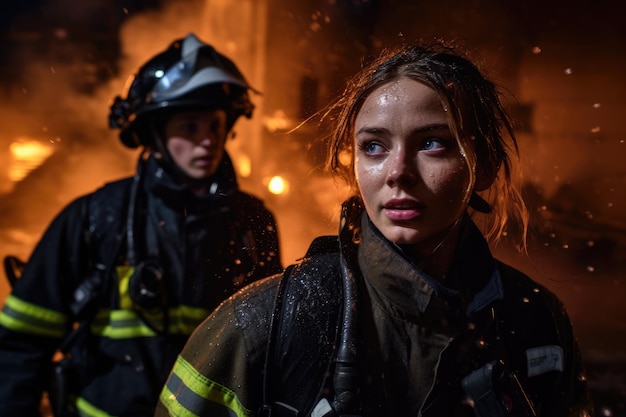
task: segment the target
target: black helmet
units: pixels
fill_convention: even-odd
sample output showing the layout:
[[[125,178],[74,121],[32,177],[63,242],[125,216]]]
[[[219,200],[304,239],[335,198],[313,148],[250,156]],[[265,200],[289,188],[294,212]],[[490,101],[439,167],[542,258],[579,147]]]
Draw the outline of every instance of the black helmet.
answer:
[[[254,107],[248,96],[248,90],[252,89],[234,63],[211,46],[200,41],[194,34],[190,33],[183,39],[176,40],[163,52],[158,54],[142,66],[135,75],[130,77],[126,99],[116,96],[110,108],[109,123],[110,127],[120,129],[120,138],[123,144],[131,148],[135,148],[141,145],[152,145],[151,136],[146,130],[148,116],[164,110],[191,108],[221,108],[226,110],[228,118],[227,125],[229,131],[239,116],[243,115],[250,119]]]

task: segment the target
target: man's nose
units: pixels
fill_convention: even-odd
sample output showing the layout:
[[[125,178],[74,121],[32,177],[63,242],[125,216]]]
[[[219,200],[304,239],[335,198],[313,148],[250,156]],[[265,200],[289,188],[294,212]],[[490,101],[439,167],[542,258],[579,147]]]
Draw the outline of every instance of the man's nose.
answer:
[[[205,132],[200,135],[198,140],[197,143],[202,146],[208,147],[216,143],[216,138],[214,133],[210,132]]]
[[[390,187],[405,186],[413,185],[417,179],[415,162],[406,151],[399,151],[394,154],[390,160],[390,163],[387,175],[387,183]]]

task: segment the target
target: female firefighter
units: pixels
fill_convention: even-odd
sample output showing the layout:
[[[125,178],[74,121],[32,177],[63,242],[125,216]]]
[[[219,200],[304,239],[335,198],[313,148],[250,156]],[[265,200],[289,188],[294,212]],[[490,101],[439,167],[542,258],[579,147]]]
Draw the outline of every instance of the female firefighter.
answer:
[[[315,239],[303,261],[282,274],[250,285],[222,304],[194,333],[178,358],[161,395],[156,415],[307,416],[437,416],[510,416],[579,417],[593,414],[580,357],[568,316],[556,296],[520,272],[493,258],[486,239],[502,235],[508,219],[515,218],[523,228],[528,214],[512,180],[512,156],[517,156],[517,145],[512,127],[501,103],[498,89],[460,52],[442,45],[427,47],[408,45],[383,54],[353,78],[330,113],[339,112],[330,139],[328,165],[354,186],[354,196],[344,203],[338,236]]]
[[[105,185],[102,189],[74,201],[55,218],[35,249],[0,313],[0,416],[37,416],[43,390],[47,390],[56,416],[152,416],[159,393],[176,357],[194,328],[223,300],[245,284],[282,271],[275,218],[259,199],[240,190],[225,144],[238,117],[252,117],[253,107],[248,94],[251,88],[233,62],[191,33],[145,63],[132,78],[125,98],[117,96],[111,107],[110,126],[119,129],[122,143],[131,148],[143,147],[135,176]],[[50,362],[56,350],[65,354],[61,361]]]

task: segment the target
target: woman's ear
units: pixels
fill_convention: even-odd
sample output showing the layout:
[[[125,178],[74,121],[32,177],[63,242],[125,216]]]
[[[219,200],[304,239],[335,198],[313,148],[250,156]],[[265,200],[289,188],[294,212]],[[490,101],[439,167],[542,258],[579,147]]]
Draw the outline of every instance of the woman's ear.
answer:
[[[478,212],[489,213],[493,210],[489,203],[476,193],[482,191],[483,191],[489,188],[493,183],[497,175],[498,169],[494,169],[494,165],[488,164],[489,170],[484,166],[477,168],[475,185],[469,201],[469,206]]]

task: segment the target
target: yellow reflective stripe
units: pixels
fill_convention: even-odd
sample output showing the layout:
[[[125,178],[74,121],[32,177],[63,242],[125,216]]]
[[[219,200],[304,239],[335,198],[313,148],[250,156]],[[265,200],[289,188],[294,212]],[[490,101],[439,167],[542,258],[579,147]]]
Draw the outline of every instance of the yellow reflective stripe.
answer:
[[[170,376],[160,395],[160,400],[164,407],[169,410],[171,415],[181,417],[191,417],[203,415],[219,416],[248,417],[253,414],[243,406],[235,393],[226,387],[209,379],[202,375],[188,362],[179,355]]]
[[[113,417],[113,416],[102,410],[94,406],[83,398],[79,397],[76,402],[76,407],[78,411],[78,415],[81,417]]]
[[[174,309],[179,311],[180,317],[186,317],[192,320],[195,320],[199,322],[205,319],[211,311],[205,308],[186,306],[184,305]]]
[[[117,266],[116,270],[118,277],[119,283],[118,287],[120,303],[120,309],[131,309],[133,304],[131,299],[129,295],[129,284],[130,278],[133,274],[136,269],[132,266]]]
[[[102,336],[114,339],[124,339],[138,337],[151,337],[156,335],[155,331],[148,326],[134,311],[126,310],[118,310],[106,311],[104,310],[99,312],[91,327],[93,333]]]
[[[98,313],[91,327],[93,333],[98,335],[115,339],[121,339],[139,337],[151,337],[155,335],[155,331],[162,331],[164,320],[163,313],[159,311],[153,312],[142,312],[141,316],[134,310],[101,310]],[[168,326],[167,330],[169,334],[175,334],[190,335],[205,317],[209,314],[209,310],[201,308],[185,306],[169,309]]]
[[[24,333],[32,334],[50,337],[62,337],[65,333],[65,329],[67,321],[66,315],[60,312],[45,308],[38,305],[23,300],[16,296],[11,294],[7,298],[4,306],[0,315],[0,325],[12,330]]]
[[[170,331],[176,333],[190,335],[195,329],[209,314],[211,310],[201,308],[186,306],[181,306],[169,309]]]

